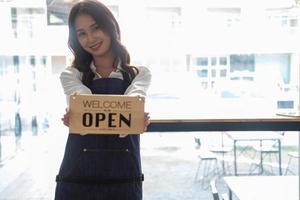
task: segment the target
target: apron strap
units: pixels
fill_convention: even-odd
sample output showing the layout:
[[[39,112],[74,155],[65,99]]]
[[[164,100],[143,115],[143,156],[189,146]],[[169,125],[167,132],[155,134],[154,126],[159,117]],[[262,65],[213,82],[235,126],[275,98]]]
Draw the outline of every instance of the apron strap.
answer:
[[[135,182],[140,182],[144,181],[144,176],[142,173],[140,176],[127,178],[116,178],[106,179],[94,177],[84,178],[86,177],[68,177],[60,175],[57,175],[56,178],[56,182],[65,182],[83,184],[123,184]]]
[[[131,84],[132,80],[129,74],[126,72],[122,70],[121,71],[123,77],[124,85],[124,93],[130,84]]]

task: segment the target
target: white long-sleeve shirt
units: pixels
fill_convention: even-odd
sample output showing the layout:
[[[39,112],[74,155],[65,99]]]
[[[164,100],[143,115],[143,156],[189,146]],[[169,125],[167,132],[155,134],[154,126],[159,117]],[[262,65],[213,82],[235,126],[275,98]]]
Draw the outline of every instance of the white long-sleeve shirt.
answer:
[[[69,105],[69,101],[70,95],[75,94],[73,93],[82,94],[92,94],[91,90],[86,86],[82,83],[82,75],[84,74],[77,69],[73,67],[68,67],[60,74],[60,78],[63,89],[67,99],[67,105]],[[132,81],[133,82],[129,85],[124,94],[126,95],[135,96],[146,96],[146,93],[149,87],[151,80],[151,74],[150,70],[145,67],[138,67],[139,72],[136,76]],[[116,78],[123,79],[123,78],[120,67],[118,66],[117,70],[112,72],[109,76],[109,78]],[[92,70],[95,74],[95,78],[102,78],[101,75],[96,72],[96,68],[92,62],[90,66]]]

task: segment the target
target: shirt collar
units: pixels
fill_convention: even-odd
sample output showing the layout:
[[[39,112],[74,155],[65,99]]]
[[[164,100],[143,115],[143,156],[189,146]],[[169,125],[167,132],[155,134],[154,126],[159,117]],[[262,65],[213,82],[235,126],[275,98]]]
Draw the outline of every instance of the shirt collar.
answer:
[[[123,70],[121,66],[121,63],[119,58],[118,60],[117,69],[114,71],[112,72],[119,72]],[[96,71],[96,65],[95,67],[93,60],[90,65],[91,70],[96,74],[99,76],[100,76]]]

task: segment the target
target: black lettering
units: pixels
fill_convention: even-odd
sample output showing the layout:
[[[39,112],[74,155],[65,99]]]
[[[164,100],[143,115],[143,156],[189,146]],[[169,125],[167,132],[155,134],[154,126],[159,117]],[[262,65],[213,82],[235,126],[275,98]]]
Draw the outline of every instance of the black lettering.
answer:
[[[91,106],[91,102],[89,101],[83,101],[83,104],[85,108],[88,107],[90,108]]]
[[[117,107],[120,109],[125,109],[126,107],[126,103],[128,102],[123,101],[125,102],[117,102]]]
[[[110,108],[110,102],[108,101],[104,101],[103,103],[103,107],[106,108]]]
[[[83,126],[88,127],[92,126],[93,121],[92,117],[93,119],[92,113],[84,113],[83,115],[82,122]]]
[[[131,105],[132,102],[128,101],[126,103],[126,109],[131,109],[132,108]]]
[[[119,127],[123,126],[122,125],[122,121],[124,123],[129,127],[131,127],[131,115],[130,113],[127,119],[124,115],[120,114]]]
[[[108,118],[109,116],[108,122],[108,126],[111,127],[116,127],[116,125],[112,123],[115,122],[115,119],[112,117],[116,115],[116,113],[109,113]]]
[[[110,108],[117,108],[117,103],[114,101],[112,101],[110,105]]]
[[[96,127],[99,127],[100,121],[104,121],[105,119],[106,118],[104,113],[96,113]]]
[[[100,102],[98,101],[92,101],[93,107],[94,108],[99,108],[100,106]]]

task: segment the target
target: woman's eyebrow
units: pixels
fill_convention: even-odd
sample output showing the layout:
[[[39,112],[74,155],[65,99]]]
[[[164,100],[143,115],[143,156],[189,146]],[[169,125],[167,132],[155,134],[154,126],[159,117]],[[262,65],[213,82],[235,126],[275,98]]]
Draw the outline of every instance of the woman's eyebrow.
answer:
[[[96,27],[99,25],[95,23],[93,25],[92,23],[89,27],[91,28]],[[80,28],[76,29],[76,32],[84,31],[84,29],[83,28]]]
[[[95,27],[99,25],[95,23],[91,25],[89,26],[91,27]]]

